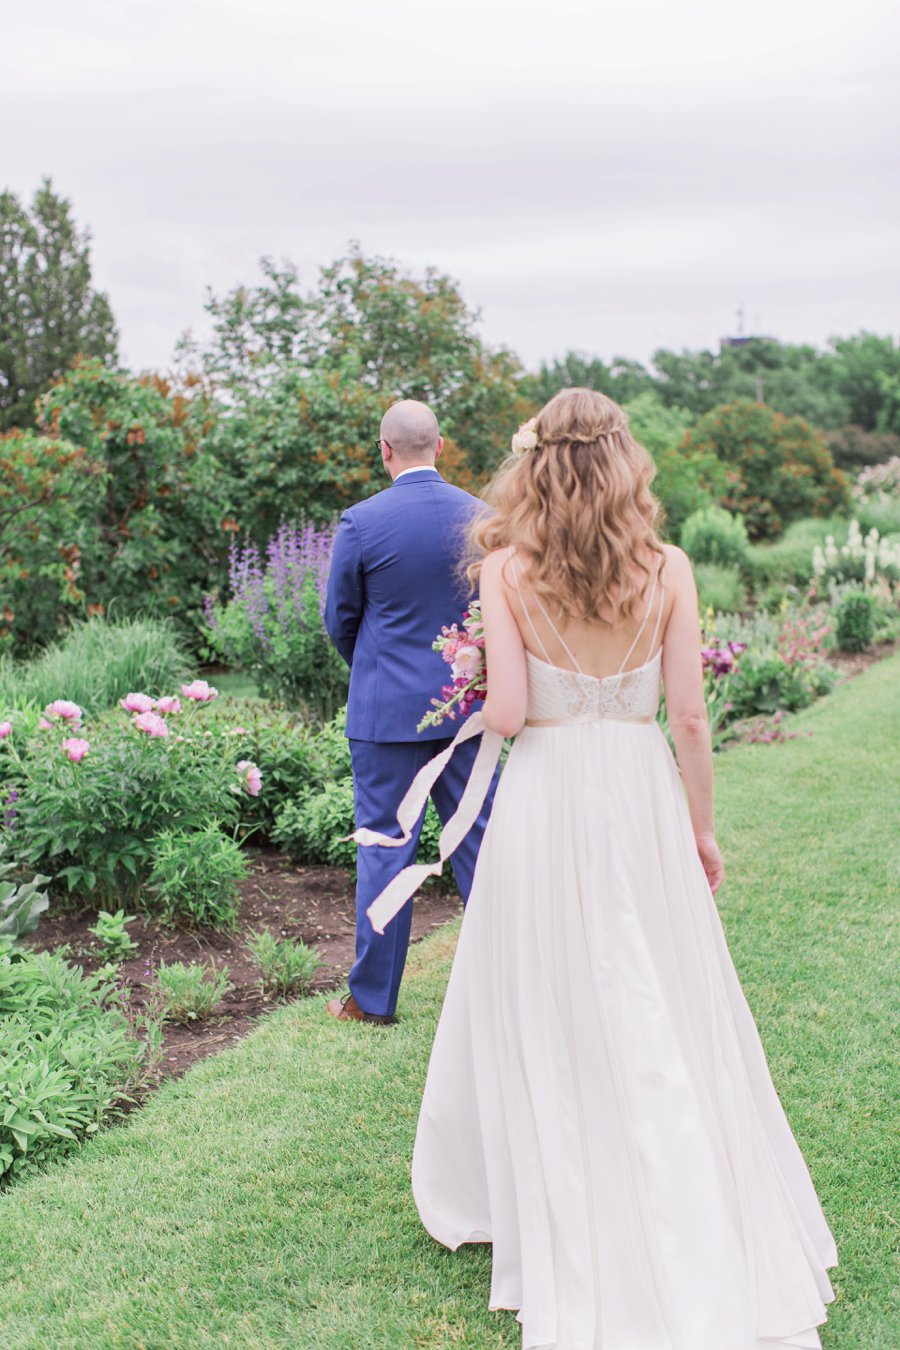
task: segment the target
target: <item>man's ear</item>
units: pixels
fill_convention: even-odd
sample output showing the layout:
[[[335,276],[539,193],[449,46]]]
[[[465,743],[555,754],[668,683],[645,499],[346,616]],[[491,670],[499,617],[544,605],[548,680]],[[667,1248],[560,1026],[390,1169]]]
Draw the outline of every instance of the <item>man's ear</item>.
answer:
[[[437,460],[440,456],[443,450],[444,442],[443,437],[439,436],[437,450],[436,449],[435,459]]]

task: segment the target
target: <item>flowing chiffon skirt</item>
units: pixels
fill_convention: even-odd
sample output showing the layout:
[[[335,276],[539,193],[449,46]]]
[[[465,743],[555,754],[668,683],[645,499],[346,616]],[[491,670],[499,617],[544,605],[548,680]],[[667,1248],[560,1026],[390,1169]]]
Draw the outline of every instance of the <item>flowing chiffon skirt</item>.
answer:
[[[524,1350],[814,1350],[832,1291],[825,1269],[837,1263],[836,1248],[771,1080],[757,1031],[730,959],[716,907],[696,851],[678,769],[657,725],[603,719],[589,724],[525,728],[517,738],[500,783],[480,856],[432,1054],[414,1151],[412,1187],[423,1224],[447,1248],[474,1241],[494,1244],[490,1308],[517,1311]]]

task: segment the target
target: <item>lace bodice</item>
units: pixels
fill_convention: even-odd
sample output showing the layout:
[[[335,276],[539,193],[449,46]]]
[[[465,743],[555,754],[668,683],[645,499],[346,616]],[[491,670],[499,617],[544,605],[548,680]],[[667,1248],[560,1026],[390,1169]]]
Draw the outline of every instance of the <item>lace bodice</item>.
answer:
[[[632,670],[600,678],[553,666],[527,652],[528,678],[527,722],[531,724],[599,721],[605,717],[620,720],[653,720],[659,709],[661,648],[651,660]]]

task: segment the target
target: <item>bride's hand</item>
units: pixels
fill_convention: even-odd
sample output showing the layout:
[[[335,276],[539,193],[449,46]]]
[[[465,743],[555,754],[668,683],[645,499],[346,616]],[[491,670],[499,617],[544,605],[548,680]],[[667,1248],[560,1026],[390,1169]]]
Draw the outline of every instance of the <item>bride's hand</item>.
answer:
[[[713,834],[705,834],[695,836],[698,853],[706,875],[711,891],[715,894],[722,883],[724,876],[724,865],[721,852]]]

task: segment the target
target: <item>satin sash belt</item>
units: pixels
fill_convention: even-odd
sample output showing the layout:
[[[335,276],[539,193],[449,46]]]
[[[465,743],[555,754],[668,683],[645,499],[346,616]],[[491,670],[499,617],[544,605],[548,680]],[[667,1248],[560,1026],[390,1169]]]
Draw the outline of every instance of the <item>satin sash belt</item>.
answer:
[[[598,716],[592,713],[559,719],[526,719],[525,726],[539,728],[548,727],[562,727],[572,725],[582,725],[599,724],[605,721],[611,721],[642,724],[652,724],[656,721],[656,717],[651,715],[624,715],[606,714]]]
[[[473,714],[462,726],[448,747],[421,768],[401,801],[396,817],[403,834],[395,838],[364,827],[346,837],[365,847],[375,845],[396,848],[409,843],[413,829],[427,802],[431,789],[458,746],[482,733],[482,739],[469,778],[456,810],[441,831],[438,844],[439,860],[432,864],[412,864],[399,872],[367,909],[367,915],[375,931],[380,935],[428,876],[441,876],[444,863],[466,836],[478,818],[500,759],[504,737],[485,728],[481,711]]]

